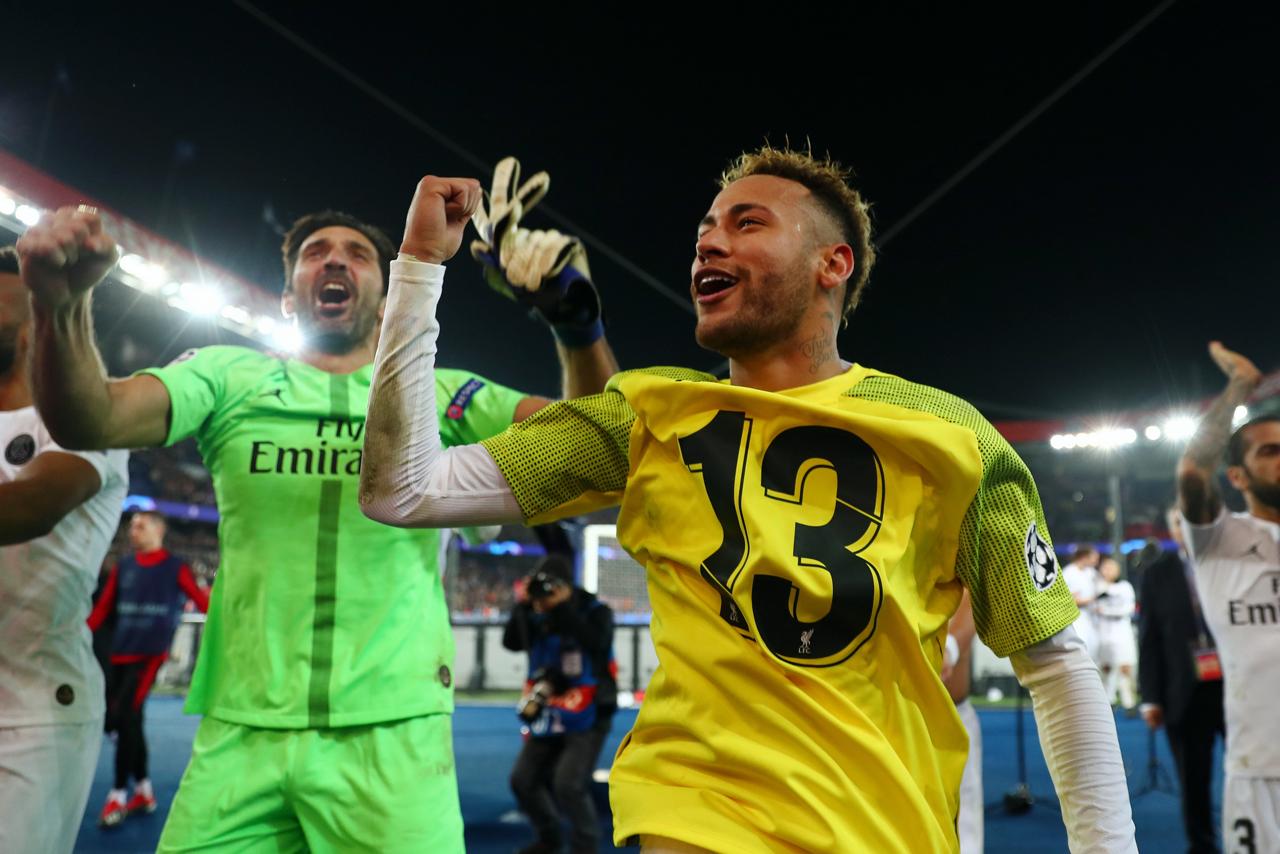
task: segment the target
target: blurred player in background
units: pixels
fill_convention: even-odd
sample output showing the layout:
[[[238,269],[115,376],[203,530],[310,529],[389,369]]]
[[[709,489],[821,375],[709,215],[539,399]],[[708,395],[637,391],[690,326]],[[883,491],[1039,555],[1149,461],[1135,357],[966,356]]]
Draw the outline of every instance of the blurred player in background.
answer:
[[[1097,596],[1099,578],[1097,570],[1100,556],[1095,548],[1086,545],[1077,548],[1068,564],[1062,568],[1062,576],[1076,603],[1080,610],[1080,614],[1074,625],[1076,632],[1082,639],[1091,658],[1096,662],[1097,658],[1097,638],[1096,623],[1093,612],[1093,604]]]
[[[1135,692],[1134,672],[1137,661],[1137,652],[1132,620],[1136,609],[1136,594],[1131,584],[1120,577],[1120,563],[1113,558],[1107,557],[1100,560],[1097,593],[1093,606],[1097,636],[1097,659],[1109,702],[1114,702],[1118,691],[1121,706],[1128,712],[1136,713],[1137,698]]]
[[[1217,646],[1192,649],[1198,671],[1208,673],[1220,665],[1224,681],[1227,742],[1223,799],[1224,851],[1280,852],[1280,717],[1276,712],[1277,686],[1280,682],[1280,415],[1259,416],[1232,430],[1233,417],[1261,382],[1261,371],[1247,358],[1215,342],[1210,343],[1209,354],[1227,378],[1227,386],[1203,416],[1177,467],[1177,485],[1185,542],[1195,570],[1196,588],[1204,617]],[[1227,480],[1245,497],[1246,513],[1232,513],[1223,505],[1216,474],[1225,456]]]

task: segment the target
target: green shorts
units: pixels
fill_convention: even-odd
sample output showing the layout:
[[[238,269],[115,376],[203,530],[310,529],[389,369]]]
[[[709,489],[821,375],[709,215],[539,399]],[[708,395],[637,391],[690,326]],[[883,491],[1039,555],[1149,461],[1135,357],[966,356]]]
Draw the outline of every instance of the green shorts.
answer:
[[[284,730],[243,726],[205,717],[196,733],[190,762],[183,776],[157,849],[161,852],[392,852],[463,852],[464,842],[453,754],[450,714],[438,714],[374,725],[324,729]]]

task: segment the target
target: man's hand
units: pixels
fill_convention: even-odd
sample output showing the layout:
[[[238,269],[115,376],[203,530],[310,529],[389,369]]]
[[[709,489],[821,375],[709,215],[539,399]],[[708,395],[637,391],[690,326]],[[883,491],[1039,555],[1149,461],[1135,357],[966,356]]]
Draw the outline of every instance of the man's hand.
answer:
[[[480,239],[471,242],[471,255],[482,264],[486,282],[498,293],[536,311],[552,328],[558,340],[569,349],[587,348],[604,334],[599,297],[591,281],[585,250],[579,238],[552,230],[531,230],[520,227],[521,218],[540,201],[549,188],[549,176],[542,171],[521,184],[519,161],[509,157],[502,160],[495,170],[488,211],[479,210],[474,220]]]
[[[1249,358],[1225,348],[1220,341],[1212,341],[1209,345],[1209,355],[1227,377],[1229,382],[1252,391],[1261,381],[1262,373]]]
[[[101,219],[93,209],[82,206],[78,208],[61,208],[28,229],[16,243],[22,278],[38,305],[47,309],[57,309],[74,301],[100,282],[116,264],[118,252],[114,240],[103,231]]]
[[[550,176],[544,171],[537,173],[522,184],[520,180],[521,166],[515,157],[507,157],[500,161],[495,168],[488,209],[481,208],[476,214],[474,222],[481,239],[491,251],[501,254],[524,215],[534,208],[549,190]]]
[[[459,248],[465,226],[478,209],[483,198],[479,182],[473,179],[425,176],[418,184],[407,215],[405,231],[400,251],[424,262],[442,264],[452,258]]]
[[[1144,704],[1141,710],[1142,716],[1148,727],[1152,730],[1157,730],[1163,725],[1164,721],[1163,710],[1161,706],[1153,704]]]
[[[1261,372],[1249,359],[1224,347],[1218,340],[1209,343],[1209,354],[1228,379],[1226,387],[1202,418],[1195,434],[1190,440],[1178,464],[1177,478],[1180,513],[1192,524],[1208,524],[1216,518],[1222,506],[1214,475],[1232,436],[1232,420],[1237,407],[1246,402],[1261,380]]]

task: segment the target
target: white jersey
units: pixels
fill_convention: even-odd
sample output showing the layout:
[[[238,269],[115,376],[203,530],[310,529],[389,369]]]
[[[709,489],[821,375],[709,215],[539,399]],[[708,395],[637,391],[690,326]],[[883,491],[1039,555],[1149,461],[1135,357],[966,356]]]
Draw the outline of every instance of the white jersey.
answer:
[[[1122,620],[1129,623],[1135,610],[1136,596],[1132,585],[1125,579],[1110,584],[1103,582],[1098,585],[1098,597],[1095,601],[1094,611],[1100,622],[1104,620],[1109,623]]]
[[[1084,597],[1091,599],[1097,595],[1098,589],[1099,574],[1094,568],[1070,563],[1062,569],[1062,579],[1074,597]],[[1081,613],[1073,625],[1077,633],[1084,642],[1091,658],[1097,659],[1097,635],[1091,605],[1087,604],[1080,607]]]
[[[1195,568],[1196,585],[1205,619],[1216,640],[1223,671],[1227,743],[1226,771],[1232,776],[1280,778],[1280,718],[1277,714],[1280,678],[1280,526],[1247,514],[1222,512],[1210,525],[1195,525],[1182,521],[1186,539]]]
[[[1098,660],[1099,665],[1114,666],[1136,664],[1137,652],[1132,617],[1136,608],[1136,594],[1131,584],[1124,579],[1110,584],[1100,579],[1098,587],[1098,596],[1093,607],[1097,632]]]
[[[128,485],[127,451],[66,452],[53,441],[33,407],[0,412],[0,484],[14,481],[23,467],[45,451],[72,453],[90,463],[100,476],[100,491],[65,516],[47,536],[0,548],[0,727],[80,723],[100,720],[104,712],[103,677],[92,651],[91,636],[86,624],[100,567],[119,523]]]

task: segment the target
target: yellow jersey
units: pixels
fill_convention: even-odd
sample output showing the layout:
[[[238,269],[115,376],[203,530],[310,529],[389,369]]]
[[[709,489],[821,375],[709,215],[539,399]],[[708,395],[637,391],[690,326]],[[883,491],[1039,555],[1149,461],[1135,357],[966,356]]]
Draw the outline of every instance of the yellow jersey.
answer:
[[[616,843],[651,834],[718,851],[958,851],[955,821],[968,738],[939,677],[948,620],[968,586],[980,635],[997,654],[1006,655],[1053,635],[1073,622],[1078,611],[1058,572],[1033,479],[1014,451],[972,407],[951,395],[856,365],[834,378],[778,393],[737,387],[695,371],[667,368],[619,373],[601,395],[555,404],[484,443],[506,477],[529,523],[539,523],[621,502],[617,539],[646,570],[652,610],[651,632],[659,662],[633,729],[618,749],[610,779]]]

